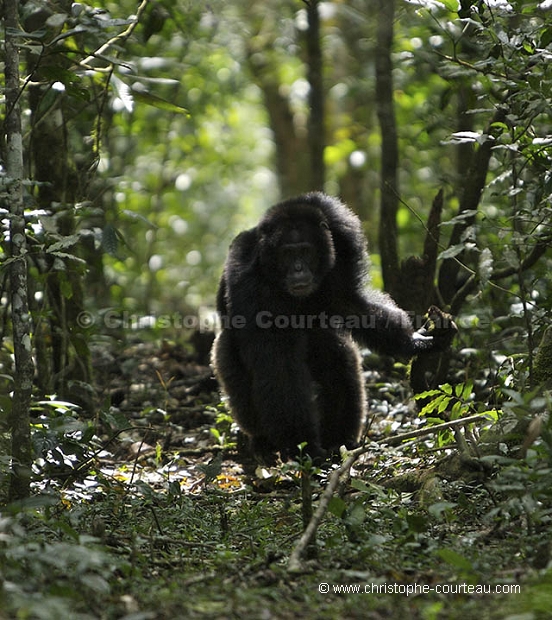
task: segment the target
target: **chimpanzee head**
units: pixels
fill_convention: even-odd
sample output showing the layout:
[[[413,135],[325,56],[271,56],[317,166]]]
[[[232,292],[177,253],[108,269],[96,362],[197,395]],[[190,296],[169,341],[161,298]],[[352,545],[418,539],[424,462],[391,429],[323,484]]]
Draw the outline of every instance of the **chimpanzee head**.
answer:
[[[287,209],[285,204],[269,209],[260,223],[258,229],[259,238],[258,243],[260,263],[266,278],[281,290],[294,297],[302,298],[307,297],[316,291],[324,277],[335,265],[335,251],[332,236],[326,219],[322,211],[314,205],[306,204],[292,204]]]

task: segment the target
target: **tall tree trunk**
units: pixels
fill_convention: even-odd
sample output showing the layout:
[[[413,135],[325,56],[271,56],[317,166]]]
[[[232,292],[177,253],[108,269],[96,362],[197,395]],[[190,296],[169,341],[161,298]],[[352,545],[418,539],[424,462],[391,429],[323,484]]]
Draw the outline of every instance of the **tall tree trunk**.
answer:
[[[397,238],[398,184],[398,151],[396,122],[394,108],[392,69],[391,55],[394,30],[393,25],[395,4],[394,0],[377,0],[378,12],[378,19],[376,53],[376,88],[377,112],[381,130],[382,143],[381,152],[381,204],[379,230],[379,249],[381,257],[382,276],[385,289],[393,295],[397,293],[399,264],[397,246]]]
[[[285,198],[306,192],[309,188],[307,147],[305,139],[296,130],[293,115],[288,99],[280,91],[280,84],[274,76],[274,72],[271,67],[258,65],[250,58],[249,65],[255,81],[262,91],[271,129],[274,137],[276,166],[280,195]]]
[[[309,90],[309,101],[310,113],[308,123],[308,136],[311,164],[311,189],[323,191],[325,180],[325,166],[324,162],[325,134],[323,72],[323,63],[320,39],[320,18],[318,8],[320,0],[305,0],[307,7],[308,22],[307,41],[307,54]]]
[[[5,51],[6,117],[4,128],[6,148],[6,180],[2,193],[5,197],[7,208],[10,212],[10,244],[11,252],[10,277],[11,311],[15,365],[14,394],[9,422],[12,442],[11,454],[12,466],[9,493],[10,500],[22,499],[29,496],[31,468],[31,450],[29,413],[34,369],[31,344],[31,327],[28,298],[26,247],[23,194],[23,152],[21,126],[21,112],[19,102],[19,50],[13,33],[18,32],[18,0],[4,0],[5,18]]]

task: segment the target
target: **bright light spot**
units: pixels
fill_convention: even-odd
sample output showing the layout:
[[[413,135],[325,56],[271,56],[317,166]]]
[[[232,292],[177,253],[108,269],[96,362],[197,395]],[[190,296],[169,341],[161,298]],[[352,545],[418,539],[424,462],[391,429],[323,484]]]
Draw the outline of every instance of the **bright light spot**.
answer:
[[[175,183],[175,188],[179,191],[185,191],[191,187],[192,181],[191,176],[187,173],[182,173],[176,178]]]
[[[429,167],[423,167],[419,169],[418,168],[417,174],[418,178],[423,181],[429,181],[434,177],[433,170]]]
[[[110,161],[109,157],[102,154],[100,157],[97,169],[98,172],[107,172],[109,169],[110,165]]]
[[[499,8],[507,11],[511,11],[512,7],[510,3],[505,0],[485,0],[485,4],[492,8]]]
[[[178,235],[182,235],[186,233],[188,229],[188,224],[185,220],[178,216],[172,216],[169,220],[169,224],[174,232]]]
[[[52,89],[55,91],[60,92],[64,92],[65,90],[65,85],[61,82],[57,81],[52,84]]]
[[[333,18],[337,10],[333,3],[329,2],[321,2],[319,5],[319,11],[321,20],[327,20]]]
[[[295,22],[296,27],[299,31],[304,32],[308,30],[308,19],[306,10],[302,9],[297,12]]]
[[[221,82],[226,82],[230,79],[231,75],[231,71],[227,68],[226,67],[218,70],[216,76],[217,74],[217,79]]]
[[[273,180],[273,175],[270,170],[266,169],[261,169],[254,174],[252,181],[255,186],[261,189],[265,189],[269,187]]]
[[[155,272],[162,268],[163,264],[163,260],[162,256],[155,254],[150,257],[148,264],[150,271]]]
[[[366,162],[367,157],[365,152],[356,150],[351,153],[349,157],[349,161],[350,165],[354,168],[359,168],[363,166]]]
[[[345,83],[341,82],[333,86],[330,91],[330,95],[338,99],[343,98],[347,96],[349,89]]]
[[[191,250],[186,256],[186,262],[190,265],[194,266],[200,264],[202,257],[200,252],[196,250]]]
[[[429,43],[434,47],[438,47],[442,45],[444,40],[443,36],[438,35],[434,35],[430,37],[429,38]]]
[[[291,90],[291,97],[297,99],[306,100],[310,90],[310,86],[307,80],[301,78],[292,83]]]

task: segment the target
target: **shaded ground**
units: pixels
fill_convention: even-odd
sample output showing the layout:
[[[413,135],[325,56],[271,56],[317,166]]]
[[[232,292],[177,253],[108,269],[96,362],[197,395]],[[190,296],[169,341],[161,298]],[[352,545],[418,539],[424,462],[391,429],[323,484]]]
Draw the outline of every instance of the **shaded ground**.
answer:
[[[62,452],[41,461],[42,475],[51,477],[34,509],[14,513],[0,528],[6,560],[0,618],[124,618],[128,620],[176,618],[372,618],[405,617],[417,619],[474,617],[496,619],[527,612],[523,618],[547,618],[552,604],[547,522],[531,521],[519,506],[528,496],[518,491],[518,504],[508,503],[493,486],[494,474],[425,476],[456,450],[442,445],[434,437],[395,448],[376,446],[355,465],[351,480],[332,501],[300,574],[287,572],[287,559],[302,532],[301,465],[291,463],[274,470],[258,469],[245,474],[234,444],[236,438],[205,360],[177,345],[136,342],[115,353],[100,345],[95,356],[98,382],[105,404],[94,427],[102,432],[90,437],[85,451],[77,455],[75,436],[81,446],[87,433],[67,423],[76,419],[73,412],[59,407],[41,417],[48,429],[37,432],[39,438],[55,437]],[[370,441],[420,425],[406,381],[383,382],[376,371],[366,371],[371,416]],[[312,474],[315,506],[325,486],[330,468]]]

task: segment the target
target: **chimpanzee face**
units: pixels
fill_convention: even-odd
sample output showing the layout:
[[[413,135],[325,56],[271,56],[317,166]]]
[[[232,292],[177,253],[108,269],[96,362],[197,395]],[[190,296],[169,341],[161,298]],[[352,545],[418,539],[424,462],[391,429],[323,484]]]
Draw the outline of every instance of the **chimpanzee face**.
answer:
[[[287,218],[285,213],[267,214],[266,219],[261,226],[260,251],[261,261],[268,279],[277,284],[279,288],[294,297],[302,298],[307,297],[316,291],[325,274],[332,268],[335,262],[335,252],[330,231],[323,214],[317,209],[306,205],[299,215],[296,211],[293,218]]]

